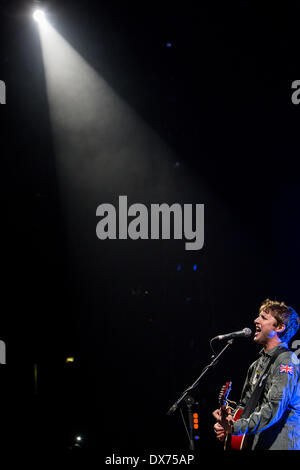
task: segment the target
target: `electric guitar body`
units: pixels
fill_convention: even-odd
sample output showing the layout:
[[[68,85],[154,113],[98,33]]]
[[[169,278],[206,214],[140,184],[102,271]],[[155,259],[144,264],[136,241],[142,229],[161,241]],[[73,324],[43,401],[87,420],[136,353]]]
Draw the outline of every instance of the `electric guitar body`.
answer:
[[[242,450],[246,448],[247,444],[246,435],[240,435],[234,436],[227,432],[225,440],[224,449],[225,450]],[[237,421],[241,416],[243,409],[238,407],[233,416],[233,421]]]
[[[224,450],[243,450],[247,448],[247,442],[246,435],[234,436],[227,432],[225,439],[224,446]],[[221,389],[219,396],[219,401],[221,413],[223,413],[225,418],[227,414],[226,409],[228,405],[227,399],[231,389],[231,382],[227,382]],[[233,416],[233,421],[237,421],[241,417],[243,410],[242,408],[237,408]]]

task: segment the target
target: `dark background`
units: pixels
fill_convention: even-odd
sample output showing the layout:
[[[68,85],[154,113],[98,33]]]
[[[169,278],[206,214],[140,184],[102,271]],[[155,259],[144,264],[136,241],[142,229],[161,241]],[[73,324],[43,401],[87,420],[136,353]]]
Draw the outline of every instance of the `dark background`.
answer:
[[[94,67],[116,92],[162,139],[172,151],[172,158],[161,156],[140,171],[131,166],[129,144],[127,168],[112,155],[103,168],[99,159],[99,188],[91,199],[116,204],[119,195],[128,194],[131,203],[205,203],[205,244],[201,251],[184,251],[184,241],[97,240],[95,206],[89,207],[89,217],[76,205],[80,197],[74,188],[74,206],[68,232],[62,204],[63,188],[59,188],[40,45],[36,27],[29,13],[31,2],[0,1],[1,58],[0,71],[7,88],[7,104],[1,107],[2,314],[0,336],[7,346],[7,364],[0,366],[3,416],[2,434],[9,443],[25,444],[28,449],[73,449],[75,434],[83,434],[82,452],[95,449],[104,455],[123,451],[135,456],[140,448],[147,452],[188,450],[188,442],[179,412],[168,418],[166,412],[183,390],[195,380],[212,356],[208,340],[216,335],[253,326],[259,305],[267,297],[285,301],[299,311],[299,202],[298,141],[300,107],[291,104],[292,82],[299,78],[299,1],[279,2],[183,2],[96,2],[55,1],[46,3],[62,36]],[[212,431],[212,412],[217,406],[217,395],[222,384],[229,379],[233,382],[231,398],[238,400],[246,371],[260,349],[249,339],[236,340],[214,369],[206,374],[194,395],[200,417],[199,449],[220,450]],[[75,235],[79,229],[85,234],[78,244],[70,243],[67,232]],[[64,361],[69,354],[76,358],[72,365]],[[38,369],[38,381],[34,383],[34,363]]]

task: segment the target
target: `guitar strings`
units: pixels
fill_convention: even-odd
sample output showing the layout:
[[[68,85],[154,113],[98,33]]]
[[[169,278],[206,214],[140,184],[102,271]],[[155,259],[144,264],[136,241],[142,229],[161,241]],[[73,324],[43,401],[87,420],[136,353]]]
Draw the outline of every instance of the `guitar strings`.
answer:
[[[227,399],[226,402],[226,406],[227,404],[226,409],[227,407],[230,408],[232,410],[233,410],[237,407],[237,403],[234,401]],[[229,405],[228,406],[228,402],[230,404],[234,404],[235,406],[233,407]]]

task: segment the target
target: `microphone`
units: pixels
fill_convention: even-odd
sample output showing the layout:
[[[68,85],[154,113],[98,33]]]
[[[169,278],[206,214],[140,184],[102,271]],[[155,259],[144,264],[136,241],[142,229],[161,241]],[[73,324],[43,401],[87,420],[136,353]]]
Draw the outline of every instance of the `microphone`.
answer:
[[[251,329],[247,328],[244,328],[243,330],[230,333],[222,335],[217,336],[212,339],[217,339],[219,340],[235,338],[240,337],[249,337],[252,333]]]

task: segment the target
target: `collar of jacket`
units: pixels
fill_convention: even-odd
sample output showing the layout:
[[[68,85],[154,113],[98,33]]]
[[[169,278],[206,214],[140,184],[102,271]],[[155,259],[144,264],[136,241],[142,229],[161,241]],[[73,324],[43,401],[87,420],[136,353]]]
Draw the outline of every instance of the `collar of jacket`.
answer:
[[[263,356],[267,356],[272,357],[274,353],[277,349],[278,348],[288,349],[288,344],[284,342],[282,342],[277,346],[265,352],[263,348],[259,353],[259,354]]]

